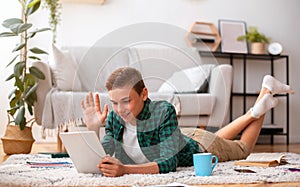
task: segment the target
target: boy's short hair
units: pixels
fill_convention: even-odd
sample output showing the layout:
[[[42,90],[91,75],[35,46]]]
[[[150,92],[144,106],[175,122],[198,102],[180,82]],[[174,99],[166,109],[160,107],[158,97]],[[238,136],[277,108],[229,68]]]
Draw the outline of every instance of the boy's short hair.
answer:
[[[141,73],[137,70],[133,68],[129,67],[121,67],[123,68],[119,68],[112,73],[108,78],[106,83],[106,87],[108,91],[110,91],[116,88],[120,88],[129,87],[133,88],[139,95],[145,87],[145,86]]]

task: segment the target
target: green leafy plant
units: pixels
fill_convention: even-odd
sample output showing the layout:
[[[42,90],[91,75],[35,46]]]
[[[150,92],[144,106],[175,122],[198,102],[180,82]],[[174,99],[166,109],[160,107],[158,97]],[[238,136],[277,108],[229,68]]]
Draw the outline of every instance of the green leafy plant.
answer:
[[[28,17],[39,9],[41,2],[40,0],[18,0],[22,7],[22,19],[16,18],[11,18],[4,21],[2,25],[10,31],[1,33],[0,32],[0,37],[14,37],[18,36],[21,40],[12,51],[13,54],[17,53],[15,57],[9,62],[7,66],[13,66],[13,73],[5,80],[7,81],[14,80],[14,87],[8,97],[9,101],[10,107],[7,111],[14,120],[12,121],[17,125],[19,125],[21,130],[23,130],[28,122],[25,116],[27,110],[33,116],[33,107],[35,102],[37,101],[36,90],[38,86],[38,79],[45,79],[44,75],[38,68],[34,67],[29,67],[29,62],[37,61],[40,60],[39,55],[48,53],[37,47],[29,47],[28,42],[38,33],[50,30],[49,28],[36,29],[32,30],[33,24],[28,22]]]
[[[61,20],[60,19],[61,13],[60,11],[62,6],[59,0],[44,0],[45,2],[45,7],[50,10],[49,22],[53,35],[52,42],[55,43],[56,43],[56,36],[58,24],[59,24]]]
[[[247,31],[246,35],[240,36],[236,39],[239,41],[245,40],[249,43],[259,42],[262,43],[269,43],[270,39],[265,36],[264,34],[260,33],[256,27],[249,27],[248,31]]]

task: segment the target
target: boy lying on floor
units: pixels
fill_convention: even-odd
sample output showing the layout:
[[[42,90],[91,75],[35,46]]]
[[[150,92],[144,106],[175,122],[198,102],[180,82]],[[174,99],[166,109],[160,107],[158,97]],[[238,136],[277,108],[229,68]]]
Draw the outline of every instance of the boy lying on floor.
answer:
[[[133,68],[126,67],[124,68],[119,68],[110,75],[106,83],[113,109],[108,116],[108,107],[106,104],[101,111],[99,95],[95,94],[95,100],[91,92],[87,95],[85,100],[81,104],[85,122],[89,130],[95,130],[99,135],[99,128],[105,125],[105,135],[102,142],[103,147],[108,155],[98,164],[98,168],[102,171],[105,176],[114,177],[135,173],[148,174],[167,173],[172,171],[176,171],[176,168],[182,166],[193,166],[193,153],[209,152],[218,157],[220,161],[243,159],[247,157],[254,147],[258,138],[266,112],[277,105],[278,99],[272,96],[279,93],[293,93],[293,90],[287,85],[280,82],[270,75],[266,75],[263,80],[261,91],[253,107],[245,114],[241,116],[215,133],[213,133],[200,129],[196,129],[181,131],[178,124],[174,107],[169,103],[165,101],[151,101],[148,97],[148,92],[140,72]],[[242,133],[240,140],[233,140],[241,131]]]

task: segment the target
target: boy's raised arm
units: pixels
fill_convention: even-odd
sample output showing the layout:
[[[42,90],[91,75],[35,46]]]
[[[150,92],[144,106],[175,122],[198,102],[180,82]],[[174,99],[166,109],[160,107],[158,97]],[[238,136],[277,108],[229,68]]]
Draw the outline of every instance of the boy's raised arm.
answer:
[[[103,111],[101,110],[100,99],[98,94],[95,95],[95,100],[94,100],[92,92],[89,92],[84,101],[83,99],[81,102],[81,106],[83,113],[83,120],[89,130],[95,130],[98,135],[100,126],[105,126],[105,120],[107,116],[108,112],[108,106],[109,105],[105,104]]]

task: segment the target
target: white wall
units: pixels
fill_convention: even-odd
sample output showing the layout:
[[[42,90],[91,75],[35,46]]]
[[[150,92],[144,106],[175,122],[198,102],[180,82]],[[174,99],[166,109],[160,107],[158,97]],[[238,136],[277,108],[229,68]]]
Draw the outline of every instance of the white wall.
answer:
[[[300,92],[300,85],[296,83],[298,77],[297,73],[300,69],[300,53],[298,53],[298,44],[300,43],[298,18],[300,18],[300,12],[297,10],[300,6],[300,1],[296,0],[244,0],[246,1],[232,0],[221,1],[215,0],[122,0],[106,0],[105,5],[75,4],[64,3],[62,13],[62,22],[59,28],[58,39],[58,44],[63,45],[92,45],[99,39],[106,34],[118,28],[135,23],[146,22],[158,22],[172,24],[187,30],[194,21],[200,21],[213,22],[216,26],[219,19],[244,20],[248,26],[257,26],[261,32],[272,38],[273,41],[279,41],[284,47],[284,53],[289,54],[290,58],[290,84],[294,87],[296,94],[290,97],[290,111],[291,142],[300,142],[300,127],[297,122],[300,121],[300,116],[296,114],[300,104],[300,99],[297,97]],[[12,48],[14,41],[6,39],[0,39],[1,50],[0,77],[0,96],[1,100],[0,105],[0,116],[1,122],[0,135],[3,131],[3,127],[6,122],[5,111],[7,107],[7,96],[10,85],[3,81],[9,73],[4,67],[9,58],[10,50]],[[7,7],[1,6],[0,11],[1,21],[6,17],[11,17],[17,13],[16,2],[7,1]],[[48,20],[45,10],[34,17],[34,21],[42,25]],[[46,47],[51,43],[49,35],[44,35],[39,38],[38,43]],[[254,76],[253,82],[260,81],[261,77]],[[235,82],[235,89],[239,89],[239,82]],[[283,137],[276,137],[277,142],[281,142]],[[280,69],[275,72],[280,76],[282,73]],[[249,85],[251,88],[256,86]]]

